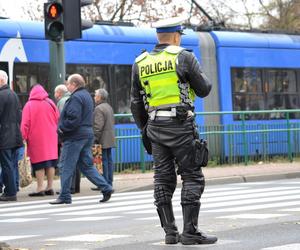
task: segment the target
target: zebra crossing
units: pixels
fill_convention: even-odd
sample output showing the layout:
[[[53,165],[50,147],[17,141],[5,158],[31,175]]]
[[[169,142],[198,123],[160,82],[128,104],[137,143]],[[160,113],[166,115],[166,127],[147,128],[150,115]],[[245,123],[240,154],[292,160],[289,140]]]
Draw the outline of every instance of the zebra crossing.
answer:
[[[28,229],[25,234],[20,234],[16,228],[29,224],[33,227],[43,225],[63,226],[67,225],[72,227],[72,222],[79,229],[80,225],[99,221],[104,224],[115,223],[123,224],[125,220],[130,225],[145,223],[152,225],[158,226],[159,222],[155,207],[153,203],[153,191],[141,191],[139,192],[115,193],[109,202],[101,204],[99,202],[99,195],[77,197],[73,197],[73,203],[54,206],[48,204],[49,200],[38,200],[22,202],[6,203],[0,204],[0,241],[7,241],[23,239],[31,239],[43,237],[44,241],[84,241],[88,242],[101,241],[106,241],[124,238],[132,239],[135,237],[129,233],[124,234],[124,230],[120,233],[114,234],[104,232],[100,234],[73,234],[62,237],[54,234],[49,238]],[[201,216],[205,218],[204,224],[208,224],[211,219],[223,221],[240,220],[254,221],[269,219],[278,219],[290,216],[300,216],[300,179],[294,180],[287,180],[251,183],[244,183],[228,184],[220,186],[210,186],[206,188],[201,200]],[[178,189],[174,192],[173,202],[175,217],[178,219],[182,218],[180,203],[180,190]],[[229,244],[233,241],[229,239],[221,239],[219,244]]]
[[[51,200],[30,201],[26,202],[0,204],[0,223],[10,221],[16,223],[24,221],[32,221],[45,219],[58,220],[66,216],[74,216],[77,221],[90,220],[95,217],[83,217],[86,216],[92,216],[96,215],[98,219],[115,219],[130,215],[135,215],[139,217],[134,220],[149,220],[149,215],[157,214],[153,204],[153,191],[143,191],[139,192],[135,192],[115,194],[110,202],[99,205],[99,195],[73,198],[73,204],[67,205],[52,206],[47,203]],[[276,187],[264,187],[254,188],[256,184],[249,183],[246,185],[233,185],[229,188],[208,188],[203,195],[202,200],[201,213],[225,213],[251,211],[255,211],[268,208],[276,211],[299,212],[300,199],[300,182],[298,183],[287,183],[290,185],[284,185]],[[179,216],[177,212],[181,212],[180,201],[180,190],[177,188],[173,198],[174,212]],[[112,216],[113,213],[118,213],[118,216]],[[68,221],[73,220],[68,217]],[[97,215],[103,215],[101,218]],[[43,216],[40,218],[35,216]]]

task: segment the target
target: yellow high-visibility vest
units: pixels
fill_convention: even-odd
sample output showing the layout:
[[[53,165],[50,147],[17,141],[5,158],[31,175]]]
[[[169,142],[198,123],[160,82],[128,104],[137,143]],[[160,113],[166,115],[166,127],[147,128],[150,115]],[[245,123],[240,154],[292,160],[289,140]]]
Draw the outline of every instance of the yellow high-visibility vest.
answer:
[[[138,57],[135,62],[137,63],[139,71],[139,78],[146,95],[147,101],[150,107],[169,106],[167,105],[173,106],[177,104],[181,104],[180,90],[178,85],[180,81],[176,72],[176,62],[178,55],[183,48],[176,46],[168,46],[167,48],[156,54],[150,54],[147,52],[145,52]],[[190,100],[194,101],[195,97],[195,92],[188,86],[188,95]]]

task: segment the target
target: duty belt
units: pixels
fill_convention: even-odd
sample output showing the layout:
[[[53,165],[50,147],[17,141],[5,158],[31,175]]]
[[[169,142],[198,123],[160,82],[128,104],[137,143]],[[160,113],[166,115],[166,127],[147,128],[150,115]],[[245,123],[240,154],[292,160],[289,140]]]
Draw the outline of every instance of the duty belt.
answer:
[[[157,117],[175,117],[177,116],[176,111],[176,107],[172,107],[171,110],[154,110],[150,112],[149,113],[150,120],[154,120],[156,116]],[[195,115],[194,114],[191,110],[188,110],[187,113],[187,117],[191,117]]]

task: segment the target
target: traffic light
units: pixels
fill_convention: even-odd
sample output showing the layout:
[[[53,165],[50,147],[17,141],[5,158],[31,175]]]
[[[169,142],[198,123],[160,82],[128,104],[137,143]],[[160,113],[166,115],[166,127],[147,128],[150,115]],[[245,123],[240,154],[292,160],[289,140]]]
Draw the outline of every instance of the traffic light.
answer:
[[[90,21],[84,20],[81,19],[81,8],[85,6],[91,5],[93,1],[91,0],[63,0],[63,5],[64,13],[63,11],[64,25],[64,40],[70,40],[80,38],[82,37],[82,30],[92,28],[94,24]]]
[[[53,41],[60,41],[63,37],[64,26],[63,19],[63,8],[62,4],[58,1],[51,1],[53,2],[44,3],[44,16],[45,32],[45,38]]]

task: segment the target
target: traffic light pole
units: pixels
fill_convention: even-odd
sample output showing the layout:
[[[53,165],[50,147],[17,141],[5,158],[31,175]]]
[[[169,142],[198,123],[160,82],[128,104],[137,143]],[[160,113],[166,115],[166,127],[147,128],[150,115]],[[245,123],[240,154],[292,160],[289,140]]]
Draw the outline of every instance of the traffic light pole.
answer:
[[[49,40],[50,70],[50,95],[53,96],[54,94],[54,90],[57,85],[62,84],[65,82],[65,62],[64,45],[64,41],[63,37],[57,41],[53,41]],[[55,1],[61,4],[62,4],[62,0]],[[49,3],[54,1],[48,0]]]
[[[65,66],[64,45],[64,41],[62,40],[58,42],[50,41],[49,40],[50,56],[50,85],[51,95],[53,95],[55,87],[60,84],[64,84],[65,80]]]
[[[50,86],[51,96],[53,96],[54,90],[56,86],[65,82],[65,65],[64,42],[65,41],[81,38],[82,36],[82,30],[90,28],[94,25],[92,22],[83,21],[81,18],[81,7],[87,6],[92,4],[94,0],[48,0],[48,2],[44,4],[44,18],[45,38],[49,40],[50,68]]]

